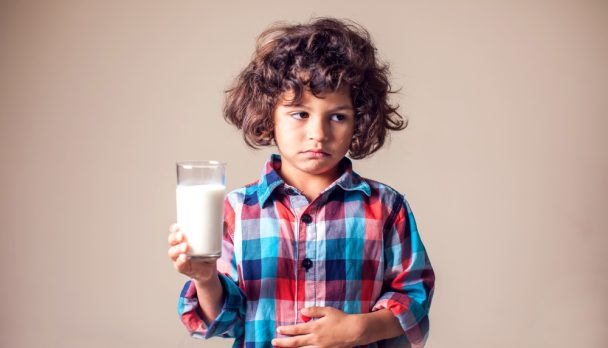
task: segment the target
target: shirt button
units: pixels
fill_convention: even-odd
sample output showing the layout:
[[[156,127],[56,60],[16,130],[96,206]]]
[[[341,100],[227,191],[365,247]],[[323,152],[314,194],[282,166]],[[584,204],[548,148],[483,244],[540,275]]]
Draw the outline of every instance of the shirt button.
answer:
[[[306,224],[310,224],[312,222],[312,218],[309,214],[305,214],[303,215],[302,216],[302,222],[304,222]]]
[[[310,268],[311,268],[313,264],[311,259],[307,258],[305,258],[302,262],[302,267],[306,269],[307,272]]]

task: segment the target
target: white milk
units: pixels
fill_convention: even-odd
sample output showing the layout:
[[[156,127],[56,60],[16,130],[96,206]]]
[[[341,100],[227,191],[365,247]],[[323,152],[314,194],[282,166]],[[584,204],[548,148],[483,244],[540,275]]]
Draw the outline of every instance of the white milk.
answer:
[[[177,221],[181,231],[186,235],[190,248],[189,255],[196,256],[207,256],[211,255],[218,256],[221,254],[221,249],[223,229],[223,207],[225,195],[225,186],[217,184],[210,184],[208,185],[177,185],[176,191]]]

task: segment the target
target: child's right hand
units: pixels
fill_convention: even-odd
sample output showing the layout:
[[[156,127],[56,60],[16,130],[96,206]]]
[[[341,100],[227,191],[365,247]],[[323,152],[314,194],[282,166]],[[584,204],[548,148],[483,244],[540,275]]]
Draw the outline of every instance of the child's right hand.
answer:
[[[179,226],[175,223],[169,227],[170,233],[168,238],[169,246],[168,254],[173,263],[175,269],[179,272],[201,283],[203,283],[216,277],[217,279],[216,259],[209,259],[201,260],[189,258],[187,254],[189,247],[186,236],[179,231]]]

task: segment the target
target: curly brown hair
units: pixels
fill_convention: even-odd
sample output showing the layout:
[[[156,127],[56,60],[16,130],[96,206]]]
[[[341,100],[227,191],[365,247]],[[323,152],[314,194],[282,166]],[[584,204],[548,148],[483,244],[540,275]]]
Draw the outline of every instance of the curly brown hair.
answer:
[[[388,130],[401,130],[407,128],[407,122],[397,111],[399,106],[388,103],[388,94],[397,92],[392,90],[388,79],[389,69],[387,64],[380,62],[368,31],[353,21],[330,18],[315,18],[308,24],[291,25],[283,23],[275,23],[258,37],[252,61],[237,77],[233,86],[226,91],[224,114],[226,121],[243,130],[243,136],[246,143],[252,148],[273,145],[274,135],[273,112],[282,94],[287,91],[294,92],[293,106],[301,101],[304,90],[308,90],[316,97],[345,87],[349,89],[355,114],[355,129],[349,150],[350,158],[361,159],[377,151],[383,146]]]

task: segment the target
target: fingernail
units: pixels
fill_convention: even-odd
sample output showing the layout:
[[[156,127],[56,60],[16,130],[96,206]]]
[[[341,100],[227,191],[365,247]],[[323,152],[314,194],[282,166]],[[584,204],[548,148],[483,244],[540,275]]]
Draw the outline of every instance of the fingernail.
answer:
[[[277,332],[278,333],[280,334],[281,332],[281,328],[279,327],[278,326],[276,330]]]
[[[303,321],[307,322],[311,320],[311,317],[307,316],[303,314],[301,314],[301,317]]]
[[[182,237],[181,233],[178,230],[175,235],[175,237],[177,241],[181,241]]]

